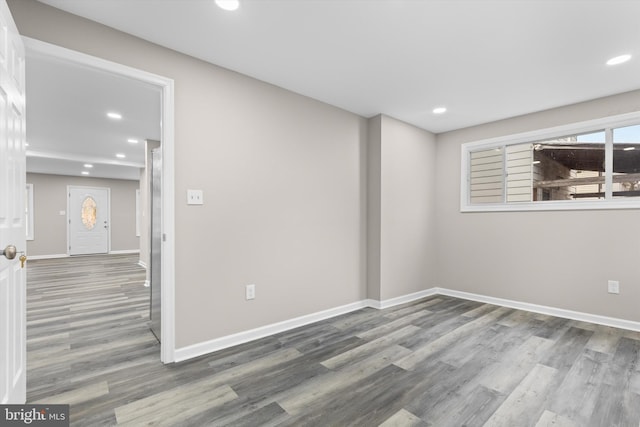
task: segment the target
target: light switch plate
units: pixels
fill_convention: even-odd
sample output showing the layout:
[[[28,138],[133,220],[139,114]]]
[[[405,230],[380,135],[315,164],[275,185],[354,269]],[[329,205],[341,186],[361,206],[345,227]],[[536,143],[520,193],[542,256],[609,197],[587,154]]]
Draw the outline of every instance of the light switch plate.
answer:
[[[203,203],[203,192],[202,190],[198,190],[188,189],[187,192],[187,204],[190,205],[202,205]]]

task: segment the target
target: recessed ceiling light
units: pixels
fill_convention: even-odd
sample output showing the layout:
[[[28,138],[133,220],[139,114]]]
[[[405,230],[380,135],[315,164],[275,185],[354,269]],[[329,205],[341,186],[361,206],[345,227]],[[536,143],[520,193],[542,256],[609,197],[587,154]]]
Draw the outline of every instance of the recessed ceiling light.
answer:
[[[139,140],[132,138],[131,138],[127,140],[130,143],[135,144],[139,143]]]
[[[434,108],[432,112],[435,114],[442,114],[446,112],[447,110],[447,108],[445,107],[436,107],[438,108]]]
[[[224,10],[231,11],[237,10],[239,7],[239,0],[215,0],[216,5],[222,9]]]
[[[83,167],[88,168],[93,168],[93,165],[91,164],[87,164],[89,163],[83,165],[85,166]]]
[[[621,64],[630,60],[632,55],[626,54],[625,55],[621,55],[610,59],[605,63],[608,65],[616,65]]]
[[[635,150],[635,147],[627,147],[623,148],[623,151],[630,151]]]
[[[118,113],[114,112],[108,112],[107,115],[110,118],[115,120],[119,120],[122,119],[122,115]]]
[[[122,159],[126,157],[126,155],[121,153],[117,153],[116,156],[117,158],[121,158]]]
[[[81,174],[84,175],[88,175],[91,174],[87,171],[82,171]]]

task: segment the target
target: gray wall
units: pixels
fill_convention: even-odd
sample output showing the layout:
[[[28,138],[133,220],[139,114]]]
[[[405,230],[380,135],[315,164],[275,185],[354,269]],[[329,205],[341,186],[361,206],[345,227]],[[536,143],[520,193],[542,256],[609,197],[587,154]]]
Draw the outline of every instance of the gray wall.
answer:
[[[364,118],[158,46],[30,0],[8,2],[20,31],[24,35],[155,73],[175,80],[176,308],[176,346],[180,347],[357,301],[366,298],[366,159],[362,156],[367,134],[367,122]],[[204,189],[204,206],[186,206],[187,188]],[[256,283],[256,300],[244,301],[244,286]]]
[[[424,290],[435,283],[435,197],[436,177],[435,173],[436,147],[435,135],[387,116],[382,115],[370,119],[369,126],[370,137],[369,150],[369,193],[368,289],[370,298],[385,300]]]
[[[496,297],[631,320],[640,321],[638,306],[640,299],[640,212],[636,210],[570,211],[479,213],[460,213],[460,160],[462,143],[593,119],[640,110],[640,90],[620,95],[438,135],[437,144],[437,228],[438,266],[437,283],[442,287]],[[607,294],[607,279],[620,280],[620,295]]]
[[[138,181],[103,179],[28,173],[26,182],[34,185],[34,240],[27,242],[27,252],[29,256],[35,256],[58,255],[67,253],[67,215],[60,215],[60,211],[67,211],[67,185],[110,188],[111,214],[110,213],[111,251],[134,250],[139,250],[139,239],[136,235],[135,216],[135,195],[139,185]]]
[[[640,109],[638,93],[435,136],[384,116],[367,119],[158,46],[30,0],[8,0],[21,34],[175,79],[176,141],[175,154],[176,236],[176,346],[181,347],[368,298],[386,299],[437,286],[640,321],[632,301],[638,300],[637,234],[640,230],[635,211],[563,212],[459,214],[460,143]],[[186,206],[186,189],[204,189],[204,206]],[[606,295],[608,278],[621,280],[621,296]],[[256,283],[256,300],[244,301],[244,286]]]
[[[368,120],[368,136],[367,157],[368,161],[367,172],[367,285],[368,297],[375,300],[381,300],[381,278],[380,273],[381,251],[381,204],[382,154],[381,150],[382,144],[382,115],[378,115]]]

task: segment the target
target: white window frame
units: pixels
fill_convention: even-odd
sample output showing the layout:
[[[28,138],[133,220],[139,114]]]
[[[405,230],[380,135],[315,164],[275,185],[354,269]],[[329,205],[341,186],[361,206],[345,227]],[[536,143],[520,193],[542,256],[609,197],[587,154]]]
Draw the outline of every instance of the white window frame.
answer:
[[[640,209],[640,197],[628,198],[611,198],[612,184],[611,174],[607,174],[605,184],[606,198],[601,200],[568,200],[521,202],[511,202],[471,204],[469,188],[470,180],[470,152],[479,150],[497,148],[517,144],[530,143],[569,135],[582,134],[606,130],[605,134],[606,168],[610,172],[613,168],[613,141],[611,129],[640,124],[640,112],[635,112],[560,126],[461,144],[461,169],[460,212],[535,211],[564,210],[632,209]]]

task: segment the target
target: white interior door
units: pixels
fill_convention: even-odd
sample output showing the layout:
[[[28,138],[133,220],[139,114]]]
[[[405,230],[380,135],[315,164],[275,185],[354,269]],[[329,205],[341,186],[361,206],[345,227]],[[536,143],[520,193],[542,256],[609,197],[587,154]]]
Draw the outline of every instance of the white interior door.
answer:
[[[4,250],[6,246],[13,245],[20,251],[26,251],[25,208],[25,181],[26,177],[25,138],[24,46],[16,28],[5,0],[0,0],[0,250]],[[26,403],[26,274],[20,263],[19,254],[11,261],[5,256],[0,256],[0,404]]]
[[[110,216],[109,199],[109,188],[79,187],[69,186],[68,218],[69,222],[69,255],[103,254],[109,252],[109,220]]]

